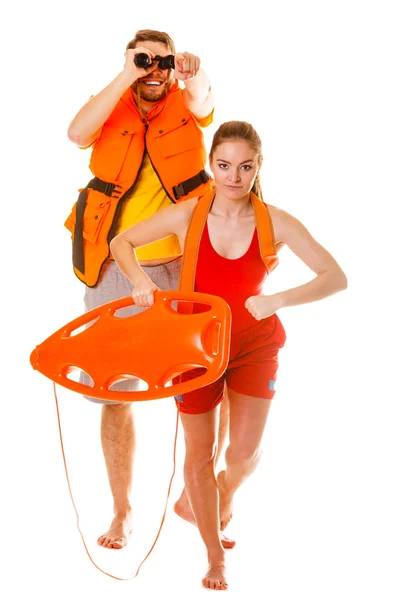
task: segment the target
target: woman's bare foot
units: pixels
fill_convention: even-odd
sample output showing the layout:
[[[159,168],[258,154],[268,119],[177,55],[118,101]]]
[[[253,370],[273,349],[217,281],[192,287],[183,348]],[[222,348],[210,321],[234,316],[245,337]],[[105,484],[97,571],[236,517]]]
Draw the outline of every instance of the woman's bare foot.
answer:
[[[225,471],[221,471],[217,477],[217,481],[219,492],[220,511],[221,527],[221,532],[225,529],[231,520],[232,518],[233,494],[234,493],[230,493],[226,487],[225,480]]]
[[[202,579],[202,583],[205,587],[216,590],[224,590],[228,589],[228,584],[226,580],[225,572],[225,568],[224,561],[220,561],[216,562],[210,561],[209,569],[206,574],[206,576]]]
[[[185,490],[184,489],[178,501],[174,505],[174,512],[180,517],[193,525],[197,526],[194,516],[187,497]],[[222,546],[226,549],[230,549],[237,545],[235,541],[230,539],[221,532],[220,537]]]
[[[121,549],[126,546],[128,542],[128,538],[132,531],[131,526],[131,510],[124,517],[116,515],[112,522],[110,529],[97,540],[99,545],[105,548],[114,549]]]
[[[174,511],[178,516],[192,524],[196,526],[196,522],[190,505],[187,496],[185,489],[184,489],[179,499],[175,502],[174,507]]]

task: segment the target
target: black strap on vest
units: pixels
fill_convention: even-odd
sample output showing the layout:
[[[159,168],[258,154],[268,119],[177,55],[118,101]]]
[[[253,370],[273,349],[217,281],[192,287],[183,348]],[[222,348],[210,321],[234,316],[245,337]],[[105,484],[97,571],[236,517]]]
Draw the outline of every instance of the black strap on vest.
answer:
[[[85,273],[84,249],[83,234],[83,217],[85,212],[88,189],[93,189],[102,193],[109,197],[118,198],[121,192],[118,190],[121,186],[107,182],[95,177],[88,184],[81,192],[79,195],[76,206],[76,220],[74,232],[72,258],[74,267],[83,274]]]
[[[74,267],[83,274],[85,273],[84,247],[83,230],[83,220],[86,204],[88,189],[93,189],[113,198],[119,198],[121,192],[119,191],[120,185],[109,183],[95,177],[88,184],[79,195],[76,207],[76,220],[74,232],[72,258]],[[209,180],[212,177],[203,169],[196,175],[180,183],[172,188],[175,199],[178,200]]]
[[[182,197],[194,190],[202,184],[207,182],[211,177],[204,169],[194,176],[180,183],[172,188],[175,199],[177,200]]]

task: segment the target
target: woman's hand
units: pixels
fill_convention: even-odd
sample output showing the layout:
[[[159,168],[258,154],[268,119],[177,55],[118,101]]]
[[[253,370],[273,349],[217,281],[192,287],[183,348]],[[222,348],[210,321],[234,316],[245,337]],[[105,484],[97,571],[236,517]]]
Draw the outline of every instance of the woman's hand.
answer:
[[[278,293],[273,295],[269,296],[258,295],[260,296],[252,296],[247,299],[245,303],[245,307],[256,320],[261,320],[266,318],[274,314],[281,306]]]
[[[149,279],[142,282],[135,286],[132,293],[132,297],[134,302],[137,306],[146,307],[152,306],[154,303],[154,292],[160,289]]]

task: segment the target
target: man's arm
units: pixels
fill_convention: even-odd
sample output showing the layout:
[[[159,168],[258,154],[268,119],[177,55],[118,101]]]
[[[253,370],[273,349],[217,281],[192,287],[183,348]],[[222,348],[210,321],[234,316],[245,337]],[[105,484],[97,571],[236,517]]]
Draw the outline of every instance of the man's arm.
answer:
[[[209,80],[207,75],[200,67],[200,58],[187,52],[175,54],[175,69],[174,74],[176,78],[182,80],[185,85],[183,95],[187,108],[194,116],[200,120],[210,115],[214,107],[214,99]]]
[[[124,68],[111,83],[98,94],[89,100],[81,109],[77,114],[71,123],[68,130],[68,138],[80,147],[88,147],[99,137],[103,125],[110,115],[124,92],[139,78],[149,73],[156,68],[156,63],[151,67],[147,69],[143,69],[136,66],[134,62],[134,55],[140,52],[144,52],[154,59],[154,54],[147,49],[142,47],[126,50]]]

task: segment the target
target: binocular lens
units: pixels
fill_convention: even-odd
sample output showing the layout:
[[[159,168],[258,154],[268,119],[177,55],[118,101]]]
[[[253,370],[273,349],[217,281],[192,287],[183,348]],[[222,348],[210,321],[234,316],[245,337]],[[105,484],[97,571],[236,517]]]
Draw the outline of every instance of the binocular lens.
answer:
[[[147,68],[151,63],[150,57],[147,54],[143,53],[139,53],[135,55],[134,59],[135,65],[141,68]]]
[[[160,69],[164,70],[169,69],[175,69],[174,56],[170,55],[163,57],[156,55],[153,61],[158,61],[158,65]],[[149,56],[145,53],[139,53],[134,56],[134,61],[137,66],[141,68],[146,68],[152,65],[152,62]]]

